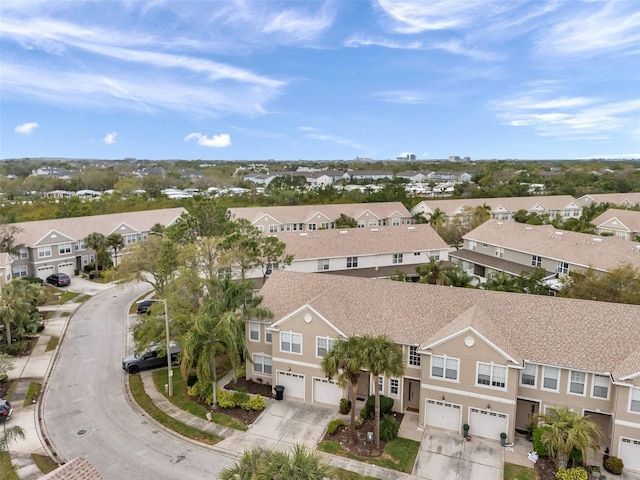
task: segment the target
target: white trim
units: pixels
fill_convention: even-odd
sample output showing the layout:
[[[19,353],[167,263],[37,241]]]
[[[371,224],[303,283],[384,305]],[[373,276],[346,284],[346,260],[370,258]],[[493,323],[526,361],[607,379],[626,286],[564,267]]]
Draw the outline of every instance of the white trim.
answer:
[[[446,355],[432,355],[429,364],[429,378],[450,382],[456,383],[460,383],[460,359],[455,357],[450,357]],[[441,377],[433,375],[433,358],[439,358],[443,359],[443,376]],[[457,362],[456,371],[456,379],[451,379],[446,377],[447,367],[447,360],[454,360]]]
[[[316,336],[315,339],[316,339],[315,344],[315,358],[319,358],[320,359],[324,358],[324,356],[320,356],[318,355],[318,351],[319,347],[318,342],[320,339],[328,341],[327,342],[327,348],[326,346],[327,353],[332,350],[333,346],[337,340],[328,336]],[[330,342],[332,342],[332,345],[330,346]]]
[[[303,334],[301,333],[295,332],[291,330],[286,331],[279,331],[279,352],[284,353],[303,356]],[[282,335],[287,333],[290,337],[290,350],[288,351],[282,349],[283,340]],[[296,353],[293,348],[294,344],[294,336],[299,336],[299,343],[300,351]]]
[[[272,357],[274,361],[276,361],[287,364],[312,368],[319,369],[321,369],[321,365],[299,361],[294,360],[286,358],[278,357]]]
[[[570,395],[585,397],[587,390],[587,379],[588,377],[586,372],[579,370],[569,370],[568,373],[567,390],[567,394]],[[571,383],[579,383],[577,382],[572,382],[572,375],[574,372],[578,374],[584,374],[584,382],[582,383],[583,387],[583,393],[577,393],[571,392]]]
[[[540,390],[542,390],[552,392],[559,392],[560,381],[561,373],[561,368],[559,367],[549,366],[543,365],[542,373],[541,378]],[[547,388],[544,386],[545,372],[547,368],[552,368],[556,370],[557,372],[556,385],[556,389]]]
[[[249,325],[249,329],[248,327],[249,332],[249,336],[248,340],[251,342],[260,342],[261,340],[261,327],[260,323],[252,321],[249,321],[248,323]],[[257,328],[257,339],[252,339],[251,337],[253,332],[252,331],[252,326],[256,326]]]
[[[399,378],[391,377],[393,378],[389,378],[388,387],[389,396],[392,398],[400,398],[401,389],[400,385],[401,383]],[[391,385],[392,381],[396,381],[397,383],[397,393],[395,394],[392,393],[392,389]]]
[[[527,388],[532,389],[537,389],[538,382],[539,376],[539,365],[535,364],[536,363],[525,362],[525,367],[520,370],[519,375],[519,387]],[[525,372],[526,368],[526,366],[531,366],[535,367],[534,381],[534,385],[523,384],[522,381],[522,376]]]
[[[640,429],[640,423],[638,423],[617,419],[615,419],[613,424],[618,425],[637,429]]]
[[[516,401],[509,399],[487,395],[478,394],[461,390],[437,386],[429,384],[421,383],[421,388],[436,391],[458,395],[473,398],[511,405],[515,405]]]
[[[612,385],[611,379],[609,375],[605,375],[593,373],[591,375],[591,382],[590,397],[594,399],[606,401],[610,400]],[[595,396],[594,393],[596,377],[606,377],[609,383],[606,397]]]
[[[326,319],[326,318],[310,305],[304,304],[292,312],[282,318],[276,322],[272,323],[271,326],[272,331],[279,331],[279,327],[281,324],[286,322],[294,317],[298,314],[306,309],[308,309],[340,335],[344,338],[349,337]]]
[[[508,389],[508,370],[507,366],[496,364],[493,362],[486,362],[476,361],[476,367],[475,386],[481,388],[487,388],[496,390],[505,391]],[[479,383],[478,379],[479,375],[479,365],[485,365],[490,368],[489,385]],[[504,369],[504,386],[497,386],[493,385],[495,377],[494,371],[495,367]]]

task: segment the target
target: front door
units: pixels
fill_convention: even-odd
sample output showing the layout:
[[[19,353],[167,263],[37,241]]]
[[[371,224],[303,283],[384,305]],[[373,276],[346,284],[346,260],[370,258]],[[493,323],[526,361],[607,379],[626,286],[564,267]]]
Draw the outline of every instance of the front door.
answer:
[[[529,426],[533,424],[536,416],[539,412],[539,402],[521,399],[517,399],[516,416],[516,421],[515,428],[520,433],[527,433]]]
[[[420,388],[420,381],[411,379],[405,379],[405,404],[408,411],[419,412]]]
[[[370,375],[368,372],[362,371],[358,379],[357,392],[357,400],[366,401],[369,396],[370,388],[369,390],[370,384]]]

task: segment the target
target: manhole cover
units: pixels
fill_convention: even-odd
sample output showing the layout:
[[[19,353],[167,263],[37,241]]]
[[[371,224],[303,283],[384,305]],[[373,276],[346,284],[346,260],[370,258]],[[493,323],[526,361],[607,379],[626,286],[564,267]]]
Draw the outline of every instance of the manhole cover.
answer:
[[[77,438],[86,436],[90,434],[90,429],[79,429],[73,436]]]
[[[81,430],[80,430],[76,433],[79,435],[85,435],[87,432],[88,431],[83,429]]]

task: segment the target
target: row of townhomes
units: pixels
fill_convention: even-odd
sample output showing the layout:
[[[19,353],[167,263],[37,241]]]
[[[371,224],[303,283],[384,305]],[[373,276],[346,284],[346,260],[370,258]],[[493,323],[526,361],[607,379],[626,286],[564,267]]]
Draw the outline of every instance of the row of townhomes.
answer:
[[[147,239],[152,227],[157,224],[168,226],[177,220],[185,210],[181,208],[112,214],[86,217],[77,217],[18,223],[19,232],[15,235],[15,243],[22,246],[19,254],[6,260],[4,282],[12,278],[37,277],[43,279],[54,273],[65,273],[72,276],[94,261],[95,252],[86,247],[84,239],[94,231],[107,236],[113,233],[119,233],[125,241],[125,247]]]
[[[551,225],[541,225],[537,226],[505,221],[490,220],[463,236],[463,248],[449,253],[450,261],[458,264],[468,273],[483,278],[488,278],[492,273],[505,272],[514,276],[541,266],[548,274],[560,277],[575,271],[582,272],[589,268],[602,272],[608,272],[617,267],[628,264],[640,267],[640,243],[628,241],[616,236],[599,236],[556,229]]]
[[[470,424],[470,435],[498,441],[503,431],[511,440],[517,431],[525,431],[537,414],[551,407],[569,407],[587,416],[599,426],[605,436],[600,447],[621,458],[627,470],[640,471],[640,336],[638,332],[639,306],[449,287],[343,276],[276,271],[262,288],[263,303],[274,315],[270,321],[247,321],[247,345],[253,361],[247,372],[248,378],[285,387],[286,398],[335,405],[348,394],[332,379],[328,379],[320,367],[322,357],[337,340],[356,335],[385,335],[403,347],[405,370],[403,377],[374,379],[364,370],[360,376],[358,397],[363,399],[375,389],[394,399],[394,410],[419,412],[419,428],[430,427],[461,433],[464,423]]]
[[[640,240],[640,211],[615,209],[609,209],[599,216],[592,220],[592,224],[595,226],[596,232],[601,235],[614,235],[623,239],[636,241]]]

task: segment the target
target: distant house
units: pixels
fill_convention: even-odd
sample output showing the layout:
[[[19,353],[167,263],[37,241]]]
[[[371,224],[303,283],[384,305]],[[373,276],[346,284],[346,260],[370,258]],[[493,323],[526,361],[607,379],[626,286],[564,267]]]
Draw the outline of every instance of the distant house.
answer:
[[[593,204],[601,204],[606,203],[626,208],[640,206],[640,192],[631,192],[627,193],[617,193],[595,194],[587,194],[580,197],[575,201],[582,206],[589,206]]]
[[[349,174],[352,180],[361,181],[365,181],[392,180],[394,176],[391,172],[377,171],[349,171]]]
[[[259,185],[268,186],[278,175],[272,174],[256,173],[252,173],[246,175],[243,177],[245,181]]]
[[[43,166],[32,171],[32,176],[47,177],[57,178],[59,179],[68,180],[78,175],[75,171],[62,168],[47,166]]]
[[[46,198],[56,198],[54,199],[71,198],[74,194],[74,192],[63,190],[52,190],[54,191],[49,191],[44,194]]]
[[[610,209],[605,212],[594,219],[590,222],[595,226],[597,234],[610,234],[628,240],[637,240],[640,236],[640,211],[614,209]]]
[[[166,174],[166,169],[162,167],[146,167],[137,170],[132,174],[138,177],[159,176],[164,177]]]
[[[416,171],[403,171],[396,174],[394,177],[408,180],[413,183],[423,183],[429,181],[429,173],[427,173]]]

